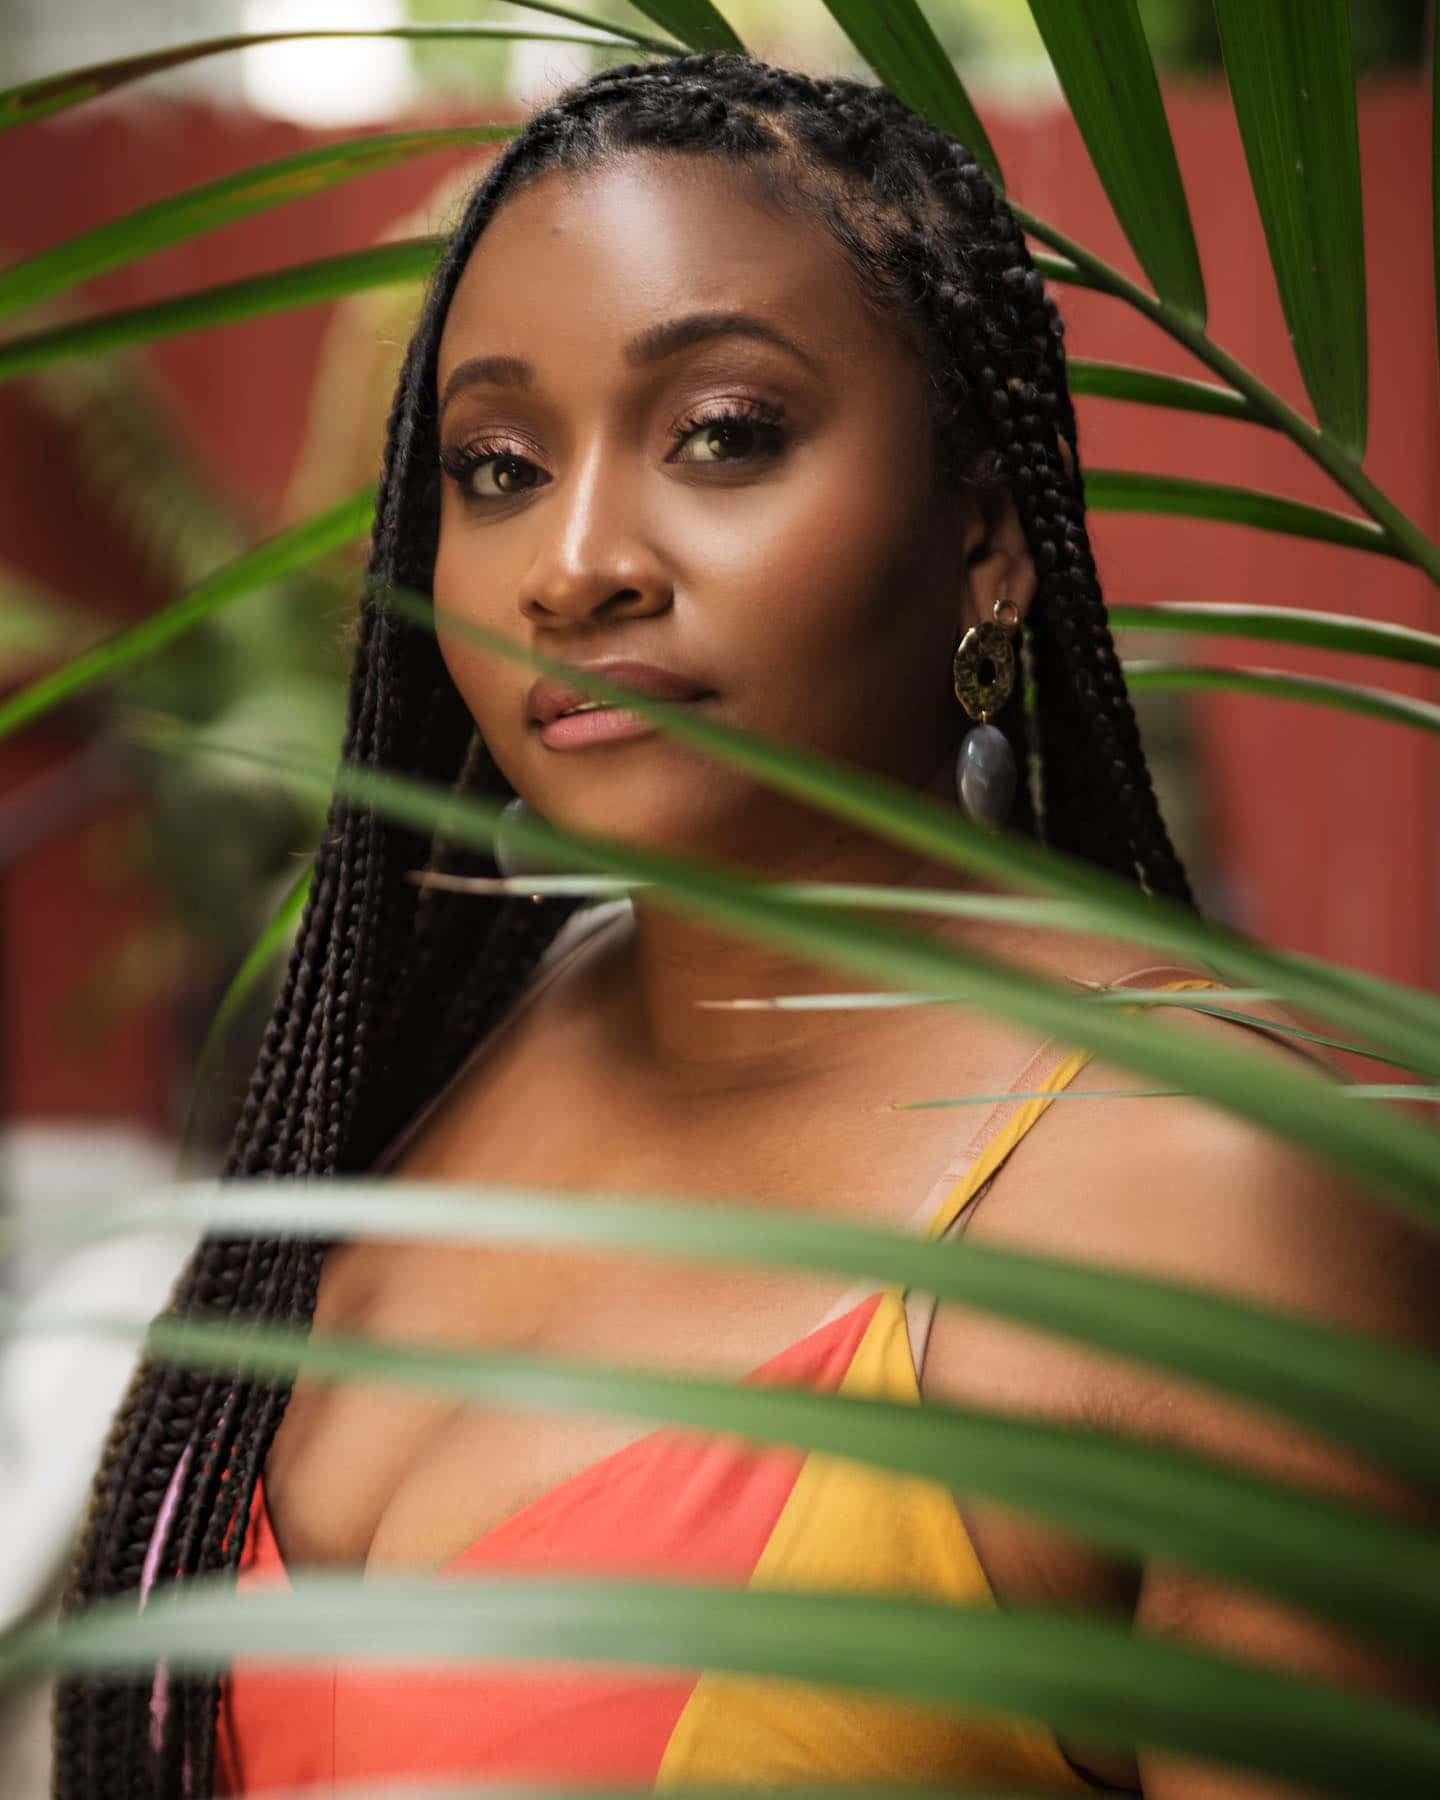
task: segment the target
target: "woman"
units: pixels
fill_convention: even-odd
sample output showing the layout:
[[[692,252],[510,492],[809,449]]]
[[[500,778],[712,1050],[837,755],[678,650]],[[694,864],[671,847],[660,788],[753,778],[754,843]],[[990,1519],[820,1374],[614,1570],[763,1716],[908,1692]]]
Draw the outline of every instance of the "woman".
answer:
[[[714,55],[605,71],[536,117],[489,171],[457,229],[411,345],[390,423],[372,566],[380,580],[434,592],[438,639],[372,602],[362,612],[346,757],[527,804],[562,826],[698,854],[770,877],[962,886],[959,878],[710,762],[622,711],[557,717],[578,700],[464,638],[466,622],[886,775],[1032,833],[1031,742],[1047,840],[1182,901],[1189,892],[1156,807],[1090,556],[1058,321],[1011,215],[970,156],[881,90]],[[953,1112],[889,1110],[933,1093],[1135,1086],[1129,1075],[962,1008],[762,1014],[709,1003],[854,982],[637,901],[586,909],[425,889],[416,869],[494,874],[493,859],[445,850],[341,800],[227,1166],[234,1176],[390,1169],[405,1176],[736,1194],[893,1229],[956,1230],[1004,1164],[973,1235],[1169,1274],[1405,1334],[1419,1327],[1396,1227],[1322,1170],[1199,1102],[1099,1100],[1046,1115],[1004,1105],[970,1137]],[[257,1589],[293,1568],[622,1570],[783,1585],[895,1587],[962,1601],[1088,1609],[1386,1688],[1402,1677],[1310,1621],[1173,1569],[1134,1565],[931,1485],[599,1418],[520,1418],[384,1390],[228,1383],[154,1365],[142,1370],[105,1453],[71,1601],[226,1567]],[[1278,1793],[1165,1756],[1055,1738],[1043,1727],[712,1676],[478,1674],[465,1682],[353,1669],[287,1676],[238,1665],[227,1681],[67,1687],[57,1713],[60,1794],[262,1792],[305,1780],[414,1774],[604,1782],[880,1780],[1143,1791],[1159,1800]],[[947,1308],[931,1323],[919,1295],[554,1251],[207,1241],[194,1255],[178,1307],[477,1348],[515,1346],[707,1375],[946,1399],[1155,1434],[1405,1505],[1378,1477],[1196,1392],[1021,1329]],[[1206,983],[1191,970],[1142,968],[1126,945],[946,917],[933,934],[1088,982]],[[998,671],[1021,620],[1037,703]],[[1232,1037],[1237,1026],[1178,1014],[1163,1028]],[[1026,775],[1006,810],[1006,748]]]

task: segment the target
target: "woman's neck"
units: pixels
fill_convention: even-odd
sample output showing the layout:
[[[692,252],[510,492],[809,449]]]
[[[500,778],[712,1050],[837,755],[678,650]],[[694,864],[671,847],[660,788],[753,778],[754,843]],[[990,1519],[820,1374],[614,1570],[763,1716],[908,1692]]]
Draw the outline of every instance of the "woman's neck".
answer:
[[[915,1029],[921,1016],[915,1008],[790,1010],[771,1008],[728,1008],[722,1003],[786,994],[882,991],[891,984],[814,961],[803,953],[769,945],[666,907],[643,892],[635,896],[633,924],[610,945],[595,974],[606,983],[604,1011],[617,1022],[619,1052],[647,1079],[679,1097],[723,1094],[822,1077],[859,1056],[873,1054],[878,1038]],[[825,817],[823,847],[812,845],[791,856],[789,868],[767,870],[767,879],[984,892],[987,885],[958,870],[874,837],[840,833],[834,820]],[[1028,932],[992,927],[988,922],[929,913],[876,912],[874,920],[950,942],[997,949],[1002,937],[1013,953]],[[952,778],[947,764],[928,789],[939,796]]]

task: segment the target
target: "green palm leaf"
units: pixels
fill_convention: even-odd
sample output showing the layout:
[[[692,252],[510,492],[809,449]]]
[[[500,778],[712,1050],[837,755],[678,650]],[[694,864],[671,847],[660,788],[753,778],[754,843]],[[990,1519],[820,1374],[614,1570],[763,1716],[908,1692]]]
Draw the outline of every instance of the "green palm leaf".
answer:
[[[825,0],[825,5],[881,82],[912,110],[964,145],[1003,191],[1004,181],[999,162],[981,121],[951,61],[915,0]]]
[[[1264,416],[1249,398],[1228,386],[1166,375],[1158,372],[1115,363],[1077,358],[1068,360],[1067,377],[1072,394],[1090,395],[1190,412],[1218,415],[1274,428],[1274,421]]]
[[[1252,1026],[1399,1067],[1407,1067],[1396,1059],[1384,1058],[1359,1045],[1250,1014],[1235,1005],[1213,1005],[1204,992],[1175,993],[1127,988],[1123,991],[1094,993],[1091,1003],[1154,1007],[1191,1011]],[[804,1011],[827,1010],[882,1010],[905,1006],[947,1004],[939,997],[904,991],[888,993],[870,990],[854,993],[795,994],[711,1003],[720,1007]],[[1057,1095],[1045,1092],[974,1095],[893,1105],[895,1110],[990,1103],[1006,1099],[1046,1099],[1063,1104],[1097,1098],[1174,1097],[1184,1090],[1086,1089],[1067,1088]],[[1440,1096],[1440,1088],[1425,1088],[1413,1083],[1376,1087],[1349,1083],[1336,1091],[1336,1099],[1395,1098],[1423,1100]],[[526,881],[517,878],[512,893],[526,893]],[[1238,1000],[1245,991],[1226,989],[1227,999]]]
[[[318,1189],[300,1183],[188,1184],[125,1203],[109,1213],[11,1223],[2,1239],[15,1248],[68,1248],[135,1231],[174,1230],[291,1236],[357,1235],[378,1240],[581,1245],[826,1272],[880,1283],[894,1282],[1144,1362],[1258,1404],[1425,1482],[1440,1472],[1440,1400],[1434,1359],[1394,1344],[1187,1286],[979,1243],[942,1244],[786,1211],[762,1196],[741,1209],[676,1196],[591,1195],[579,1207],[570,1191],[343,1179]],[[46,1323],[11,1307],[11,1328],[44,1329]],[[124,1337],[141,1326],[126,1321],[114,1328]]]
[[[1420,1073],[1439,1075],[1440,1009],[1433,997],[1310,958],[1269,951],[1103,874],[1021,839],[996,840],[967,829],[950,810],[877,777],[835,768],[826,760],[742,732],[705,736],[717,723],[687,720],[679,731],[780,788],[960,867],[971,866],[1011,884],[1067,893],[1078,903],[1091,905],[1095,928],[1210,964],[1238,979],[1268,984],[1293,1004],[1334,1017]],[[642,858],[628,845],[566,836],[534,822],[515,823],[515,836],[548,859],[645,880],[697,877],[703,891],[713,871],[670,859]],[[386,814],[433,830],[440,815],[433,792],[420,785],[342,768],[340,785]],[[237,756],[326,791],[331,770],[239,746],[206,743],[189,730],[151,721],[146,733],[158,746]],[[931,983],[922,971],[900,977],[891,966],[867,967],[864,973],[964,1000],[969,989]],[[467,816],[471,842],[488,848],[499,810],[476,800]],[[789,901],[784,889],[772,888],[763,895],[783,923]],[[1034,1018],[1041,1026],[1066,1029],[1059,1016],[1044,1012]],[[825,944],[809,942],[800,926],[805,950],[825,961]],[[1145,1073],[1166,1074],[1146,1061],[1131,1063]],[[507,645],[498,653],[531,659]],[[1095,1042],[1085,1029],[1077,1041]]]
[[[1239,603],[1204,603],[1159,602],[1141,606],[1107,605],[1107,614],[1113,627],[1135,630],[1189,632],[1292,643],[1350,654],[1363,654],[1421,666],[1440,667],[1440,636],[1392,623],[1297,608],[1256,606]]]
[[[581,1411],[645,1418],[762,1443],[790,1446],[929,1481],[1018,1510],[1116,1554],[1198,1570],[1280,1598],[1375,1640],[1418,1654],[1440,1656],[1440,1536],[1417,1526],[1200,1456],[1142,1443],[1128,1436],[934,1402],[924,1405],[671,1376],[529,1356],[433,1350],[329,1333],[320,1338],[285,1329],[161,1319],[154,1324],[71,1313],[50,1320],[50,1329],[145,1340],[146,1355],[190,1367],[289,1380],[299,1373],[323,1380],[395,1384],[507,1410]],[[30,1316],[29,1330],[46,1330],[46,1319]]]
[[[897,783],[851,768],[841,768],[830,759],[658,703],[587,674],[582,681],[570,666],[449,613],[445,622],[449,632],[491,653],[581,685],[596,698],[620,700],[675,734],[784,792],[951,866],[970,869],[1004,884],[1094,907],[1096,929],[1208,963],[1239,983],[1271,988],[1294,1006],[1320,1014],[1424,1071],[1440,1076],[1440,1003],[1432,996],[1312,958],[1265,949],[1182,908],[1090,865],[1013,835],[997,836],[968,826],[955,810]],[[390,588],[387,601],[397,612],[432,630],[436,614],[428,599]],[[578,855],[581,867],[597,867],[574,839],[565,845],[564,856]],[[537,831],[533,847],[544,853],[548,841]]]
[[[1086,472],[1086,499],[1091,507],[1104,510],[1135,511],[1213,519],[1337,544],[1406,559],[1406,552],[1387,531],[1372,521],[1304,504],[1278,495],[1222,484],[1154,473],[1099,469]]]
[[[0,1679],[15,1680],[62,1668],[79,1671],[221,1669],[234,1657],[282,1661],[332,1655],[387,1661],[477,1658],[525,1663],[550,1657],[606,1665],[717,1669],[838,1685],[938,1703],[1043,1718],[1060,1732],[1094,1741],[1155,1745],[1264,1771],[1358,1800],[1419,1796],[1440,1783],[1440,1726],[1432,1717],[1365,1695],[1069,1613],[951,1606],[916,1600],[821,1592],[790,1593],[653,1582],[504,1578],[438,1581],[408,1577],[296,1576],[290,1592],[235,1595],[229,1578],[200,1579],[152,1597],[141,1614],[129,1599],[96,1603],[58,1627],[32,1628],[0,1640]]]
[[[1155,73],[1135,0],[1029,0],[1030,8],[1085,144],[1117,217],[1158,295],[1199,329],[1206,323],[1206,294],[1189,210]]]
[[[1358,460],[1365,451],[1368,406],[1365,253],[1355,85],[1348,0],[1216,0],[1216,15],[1231,92],[1287,324],[1304,380],[1322,428]]]
[[[618,47],[636,46],[667,53],[676,47],[609,20],[596,18],[566,6],[540,4],[538,0],[513,0],[513,4],[585,25],[585,34],[549,30],[544,33],[505,24],[407,25],[390,27],[298,29],[230,34],[91,65],[0,90],[0,131],[45,117],[155,74],[218,55],[273,43],[309,40],[372,38],[476,40],[486,38],[544,38],[565,42],[595,43],[598,31]]]
[[[218,569],[167,606],[97,644],[0,703],[0,739],[82,691],[122,675],[160,651],[201,620],[269,582],[313,562],[352,541],[367,529],[374,509],[374,490],[368,487],[323,512],[275,536]]]
[[[191,189],[119,217],[0,272],[0,317],[4,317],[152,253],[272,207],[322,191],[375,170],[435,152],[508,139],[517,133],[514,125],[485,125],[393,133],[300,152]]]
[[[1269,669],[1212,667],[1197,665],[1137,661],[1125,663],[1126,684],[1133,690],[1214,691],[1250,694],[1323,706],[1440,733],[1440,706],[1424,700],[1349,683]]]
[[[1209,1099],[1331,1161],[1406,1204],[1428,1222],[1440,1217],[1440,1137],[1400,1114],[1376,1120],[1366,1108],[1335,1106],[1331,1079],[1278,1066],[1254,1053],[1156,1029],[1152,1021],[1129,1018],[977,951],[776,901],[761,888],[685,858],[608,840],[584,838],[533,823],[524,826],[523,846],[654,881],[667,904],[759,939],[882,982],[942,994],[1089,1047],[1135,1070]],[[335,789],[399,822],[434,830],[440,818],[456,841],[489,846],[500,807],[474,799],[445,801],[444,795],[407,778],[343,765],[334,776]],[[331,770],[295,758],[211,745],[329,792]],[[598,691],[602,684],[588,672],[580,686]],[[169,741],[197,743],[193,734],[180,733]],[[656,702],[653,716],[666,717],[665,704]],[[1210,929],[1194,923],[1198,935],[1207,939]]]
[[[219,285],[150,304],[121,310],[0,341],[0,383],[74,357],[111,352],[143,343],[329,301],[379,287],[423,281],[432,270],[445,240],[437,237],[422,237],[363,249]]]
[[[349,1234],[383,1241],[512,1243],[598,1247],[661,1257],[710,1258],[901,1285],[1143,1362],[1267,1408],[1421,1482],[1440,1482],[1440,1391],[1434,1358],[1383,1340],[1186,1285],[963,1239],[943,1243],[796,1213],[761,1195],[742,1207],[677,1195],[591,1194],[579,1205],[572,1191],[347,1178],[317,1184],[298,1181],[187,1183],[120,1203],[105,1211],[0,1222],[0,1245],[55,1251],[141,1230],[328,1237]]]

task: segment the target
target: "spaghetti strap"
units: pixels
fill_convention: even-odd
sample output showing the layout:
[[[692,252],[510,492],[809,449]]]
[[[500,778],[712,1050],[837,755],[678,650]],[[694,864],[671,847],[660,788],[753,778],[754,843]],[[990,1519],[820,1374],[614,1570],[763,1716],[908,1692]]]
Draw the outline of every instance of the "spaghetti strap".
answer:
[[[918,1208],[901,1227],[903,1233],[933,1240],[959,1234],[1011,1151],[1094,1054],[1073,1049],[1052,1037],[1041,1042],[1008,1084],[1006,1096],[989,1108],[962,1148],[950,1158],[926,1192]],[[933,1296],[895,1284],[904,1308],[917,1378],[923,1370],[923,1358],[936,1302]],[[1158,975],[1178,975],[1182,984],[1203,986],[1220,984],[1195,980],[1188,972],[1166,964],[1134,971],[1107,986],[1131,985]],[[860,1281],[845,1291],[819,1322],[823,1326],[842,1316],[875,1289],[874,1282]],[[1007,1096],[1037,1093],[1042,1097],[1025,1101]]]
[[[1093,1057],[1094,1051],[1069,1047],[1053,1037],[1041,1043],[1009,1084],[1008,1096],[993,1105],[971,1135],[960,1155],[944,1170],[931,1189],[910,1227],[932,1242],[960,1235],[1013,1150]],[[1175,965],[1151,965],[1094,987],[1097,992],[1143,984],[1171,991],[1224,987],[1218,980],[1199,978]],[[937,1302],[931,1294],[906,1289],[902,1295],[917,1382],[923,1379],[924,1362]]]
[[[1093,1051],[1068,1049],[1053,1038],[1042,1043],[1012,1082],[1009,1093],[1039,1095],[1029,1100],[1003,1098],[990,1109],[955,1162],[942,1173],[911,1222],[910,1229],[922,1228],[922,1236],[935,1241],[961,1235],[1011,1152],[1057,1097],[1093,1058]],[[1226,985],[1218,979],[1199,977],[1177,965],[1150,965],[1104,983],[1085,984],[1096,992],[1141,985],[1170,992],[1212,989],[1224,994]],[[902,1294],[917,1380],[923,1377],[924,1358],[936,1306],[935,1296],[908,1290]],[[1343,1080],[1338,1070],[1307,1043],[1293,1039],[1270,1021],[1230,1016],[1227,1022],[1264,1034],[1308,1062]]]
[[[1052,1037],[1041,1044],[1010,1084],[1009,1093],[1018,1096],[997,1101],[977,1127],[956,1162],[937,1180],[916,1221],[924,1220],[923,1235],[935,1239],[948,1234],[961,1214],[977,1200],[1023,1137],[1094,1056],[1093,1050],[1073,1048]],[[1106,983],[1085,984],[1096,993],[1141,986],[1171,992],[1213,989],[1223,992],[1225,984],[1218,979],[1198,976],[1180,966],[1159,964],[1133,970]],[[1234,1019],[1234,1023],[1265,1031],[1268,1022]]]
[[[1175,965],[1155,965],[1131,972],[1109,983],[1084,984],[1093,991],[1100,992],[1117,987],[1146,985],[1174,992],[1214,988],[1222,997],[1228,990],[1225,983],[1217,979],[1197,977]],[[1338,1079],[1344,1080],[1342,1070],[1317,1046],[1296,1036],[1276,1022],[1226,1013],[1225,1022],[1260,1034],[1300,1057],[1312,1068],[1318,1068]],[[1155,981],[1156,976],[1176,978]]]

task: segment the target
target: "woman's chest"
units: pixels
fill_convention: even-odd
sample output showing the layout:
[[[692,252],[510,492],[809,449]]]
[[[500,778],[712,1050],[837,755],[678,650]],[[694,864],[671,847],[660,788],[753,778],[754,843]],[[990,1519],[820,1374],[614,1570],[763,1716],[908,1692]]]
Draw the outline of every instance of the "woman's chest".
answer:
[[[707,1379],[740,1380],[812,1332],[855,1283],[838,1276],[562,1244],[342,1244],[327,1259],[313,1329],[485,1354],[521,1353],[584,1365],[627,1366]],[[265,1474],[278,1537],[290,1561],[362,1561],[373,1567],[439,1565],[533,1500],[654,1429],[652,1420],[509,1406],[373,1384],[297,1384]],[[468,1181],[573,1194],[574,1220],[581,1226],[589,1194],[601,1192],[799,1211],[904,1230],[934,1187],[949,1146],[930,1132],[930,1152],[890,1128],[890,1164],[872,1141],[885,1125],[845,1132],[839,1116],[828,1129],[813,1109],[786,1129],[759,1115],[723,1130],[697,1118],[689,1131],[640,1118],[616,1101],[576,1101],[520,1132],[506,1116],[487,1134],[471,1118],[419,1142],[394,1173],[398,1179]]]
[[[574,1192],[578,1219],[591,1191],[706,1198],[916,1232],[962,1176],[984,1108],[899,1110],[905,1103],[1003,1087],[1025,1057],[1023,1044],[890,1056],[865,1073],[759,1101],[662,1113],[623,1085],[609,1086],[557,1055],[526,1068],[524,1058],[499,1059],[415,1138],[393,1172],[401,1179],[478,1181]],[[557,1246],[355,1243],[332,1252],[322,1283],[315,1328],[482,1353],[516,1352],[734,1382],[806,1339],[855,1289],[844,1278]],[[266,1467],[266,1487],[280,1545],[289,1562],[365,1563],[372,1567],[439,1567],[534,1502],[654,1431],[653,1420],[511,1407],[374,1384],[328,1386],[299,1383]],[[1058,1568],[1052,1547],[1011,1537],[997,1543],[991,1582],[1003,1593],[1009,1565],[1033,1552]],[[985,1372],[973,1373],[983,1399]]]

